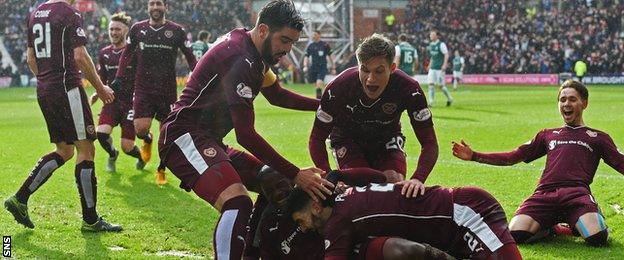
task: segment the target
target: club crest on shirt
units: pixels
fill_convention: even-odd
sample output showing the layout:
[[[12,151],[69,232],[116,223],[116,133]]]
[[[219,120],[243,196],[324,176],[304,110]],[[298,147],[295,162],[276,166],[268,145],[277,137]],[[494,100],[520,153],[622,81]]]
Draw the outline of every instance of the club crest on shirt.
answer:
[[[212,148],[213,147],[208,148],[203,150],[203,154],[208,157],[215,157],[217,153],[216,149]]]
[[[386,103],[382,105],[382,109],[384,113],[389,114],[391,114],[395,112],[397,108],[397,104],[393,103]]]
[[[413,114],[414,120],[422,122],[423,121],[427,120],[432,117],[431,111],[427,108],[425,108],[417,112],[413,112]]]
[[[549,150],[553,150],[556,146],[557,145],[557,141],[555,140],[551,140],[549,143]]]
[[[93,125],[88,125],[86,128],[87,132],[92,135],[93,134],[95,134],[95,129]]]
[[[336,150],[336,157],[341,159],[345,156],[347,152],[347,148],[343,146]]]
[[[253,98],[253,92],[251,88],[243,83],[241,83],[237,85],[236,90],[239,96],[243,98]]]
[[[331,244],[331,242],[330,241],[326,239],[324,242],[325,248],[326,249],[328,249]]]
[[[165,37],[167,38],[171,38],[173,35],[173,31],[169,30],[166,30],[164,33]]]
[[[588,136],[593,137],[597,137],[598,133],[594,131],[588,130],[586,132]]]

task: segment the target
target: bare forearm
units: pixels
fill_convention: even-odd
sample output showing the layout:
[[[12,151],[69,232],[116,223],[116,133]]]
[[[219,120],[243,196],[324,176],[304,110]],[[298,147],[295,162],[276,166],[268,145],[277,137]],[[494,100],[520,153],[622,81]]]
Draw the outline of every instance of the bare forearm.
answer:
[[[105,87],[98,75],[95,67],[93,62],[88,54],[76,54],[76,62],[78,67],[84,74],[86,79],[98,90],[101,90]]]

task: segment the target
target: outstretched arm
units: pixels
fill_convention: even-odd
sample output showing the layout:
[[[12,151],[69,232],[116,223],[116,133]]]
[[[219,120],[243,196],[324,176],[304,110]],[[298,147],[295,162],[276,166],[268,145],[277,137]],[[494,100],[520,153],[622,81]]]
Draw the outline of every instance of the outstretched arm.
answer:
[[[602,153],[601,157],[603,158],[604,162],[620,173],[624,175],[624,154],[618,150],[615,144],[611,138],[607,136],[603,142]]]
[[[462,139],[459,143],[452,141],[453,147],[452,146],[453,155],[458,158],[463,160],[470,161],[475,161],[481,163],[493,165],[503,166],[507,166],[516,164],[522,161],[526,160],[525,156],[522,151],[518,148],[513,150],[509,152],[489,153],[483,153],[477,152],[472,150],[470,146]]]
[[[286,89],[282,88],[279,82],[272,71],[269,71],[265,77],[265,83],[269,77],[273,77],[274,82],[270,85],[266,87],[261,88],[261,92],[272,105],[285,108],[290,109],[305,111],[316,111],[319,106],[319,100],[303,96]]]

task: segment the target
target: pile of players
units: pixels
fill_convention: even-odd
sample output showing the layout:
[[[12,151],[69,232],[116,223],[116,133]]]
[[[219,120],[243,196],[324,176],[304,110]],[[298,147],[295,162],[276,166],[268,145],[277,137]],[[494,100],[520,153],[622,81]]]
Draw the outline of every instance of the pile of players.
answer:
[[[137,159],[137,167],[142,168],[149,157],[134,145],[131,118],[138,136],[149,146],[152,140],[149,130],[152,117],[162,122],[158,144],[161,163],[157,180],[163,184],[165,166],[181,181],[181,188],[193,192],[222,213],[213,232],[215,259],[296,259],[427,259],[432,258],[521,259],[516,243],[530,242],[557,232],[581,235],[589,245],[601,246],[607,243],[607,226],[589,188],[600,159],[624,174],[624,158],[607,134],[584,125],[583,112],[588,104],[588,90],[577,81],[566,81],[558,91],[558,104],[565,126],[540,131],[534,139],[508,153],[482,153],[474,151],[463,141],[453,144],[453,154],[460,159],[496,165],[511,165],[522,161],[529,162],[546,155],[546,167],[535,193],[522,204],[508,225],[503,207],[488,192],[476,187],[449,188],[423,185],[438,159],[438,146],[431,113],[422,89],[414,79],[396,67],[394,43],[377,34],[363,40],[356,51],[359,66],[345,70],[327,86],[320,100],[302,96],[282,88],[271,67],[289,52],[299,36],[305,23],[291,1],[273,0],[264,6],[253,29],[235,29],[222,37],[196,62],[189,48],[184,46],[184,29],[165,18],[167,0],[148,0],[150,18],[128,28],[129,17],[115,14],[110,25],[111,45],[100,52],[99,77],[86,49],[81,17],[65,0],[51,0],[38,7],[29,18],[28,65],[38,77],[37,95],[56,151],[42,157],[17,193],[5,201],[5,206],[20,224],[33,228],[27,209],[28,198],[77,150],[76,181],[80,193],[85,231],[121,231],[121,226],[108,223],[96,214],[97,189],[93,159],[93,140],[99,139],[113,162],[119,153],[110,140],[111,127],[121,122],[123,130],[122,150]],[[316,167],[299,168],[282,156],[254,129],[255,116],[253,103],[259,92],[274,106],[304,111],[317,111],[309,141],[309,151]],[[406,180],[405,138],[400,123],[402,112],[407,112],[421,150],[415,172]],[[106,103],[96,132],[78,70],[95,86],[97,97]],[[178,49],[182,50],[194,72],[176,102],[174,64]],[[221,141],[230,130],[235,131],[236,141],[249,152],[235,150]],[[325,144],[327,137],[340,171],[331,171]],[[254,206],[248,191],[260,193]],[[129,29],[128,44],[122,41]],[[107,81],[115,91],[104,85]]]

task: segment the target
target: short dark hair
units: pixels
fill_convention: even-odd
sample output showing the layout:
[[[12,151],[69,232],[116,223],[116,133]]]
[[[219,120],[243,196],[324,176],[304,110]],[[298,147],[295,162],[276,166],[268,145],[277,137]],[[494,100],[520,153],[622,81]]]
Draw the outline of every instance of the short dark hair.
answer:
[[[129,16],[124,12],[119,12],[121,13],[116,13],[111,16],[111,21],[121,22],[127,26],[130,26],[131,20],[132,18]]]
[[[260,11],[258,15],[258,19],[256,25],[263,24],[268,25],[270,31],[272,32],[280,30],[284,27],[287,26],[293,29],[300,31],[302,30],[304,25],[304,21],[299,11],[297,11],[293,2],[288,0],[274,0],[265,5]]]
[[[371,36],[364,39],[363,41],[358,47],[356,51],[356,55],[359,62],[365,62],[375,57],[384,56],[390,65],[392,63],[395,55],[395,47],[393,43],[387,38],[382,35],[376,33]]]
[[[407,41],[407,35],[405,34],[400,34],[398,38],[399,41]]]
[[[572,88],[576,90],[579,94],[581,97],[581,99],[587,101],[589,97],[589,95],[587,87],[582,83],[576,80],[568,79],[560,86],[558,94],[558,99],[562,90],[568,88]]]
[[[301,210],[307,207],[312,203],[312,199],[304,190],[299,187],[295,187],[290,194],[284,208],[284,212],[288,217],[292,217],[292,214]]]
[[[202,41],[207,39],[208,37],[209,39],[210,33],[208,31],[202,30],[198,33],[198,39]]]

